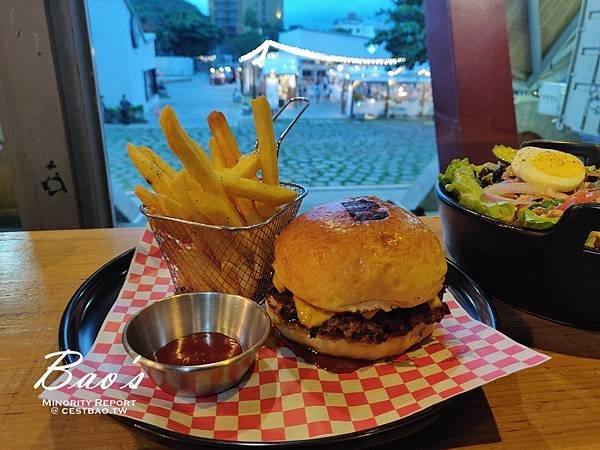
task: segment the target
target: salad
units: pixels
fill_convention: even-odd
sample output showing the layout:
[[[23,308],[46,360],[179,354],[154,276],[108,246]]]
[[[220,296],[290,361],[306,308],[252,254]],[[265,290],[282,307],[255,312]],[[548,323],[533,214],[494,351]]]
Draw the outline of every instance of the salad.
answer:
[[[538,230],[551,228],[569,206],[579,203],[600,203],[600,170],[594,166],[586,166],[575,156],[565,152],[528,146],[517,150],[506,146],[498,145],[491,149],[498,162],[487,162],[481,165],[471,164],[468,159],[454,159],[448,166],[445,173],[438,175],[447,192],[456,197],[461,205],[474,211],[499,220],[516,225]],[[586,246],[600,250],[600,232],[593,231],[586,242]]]

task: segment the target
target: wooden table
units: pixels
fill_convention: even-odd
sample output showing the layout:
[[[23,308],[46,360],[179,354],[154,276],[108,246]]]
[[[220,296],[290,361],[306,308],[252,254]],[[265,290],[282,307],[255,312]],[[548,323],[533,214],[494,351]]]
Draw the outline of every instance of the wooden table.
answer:
[[[101,265],[136,244],[140,229],[110,229],[17,233],[0,233],[0,335],[2,346],[0,365],[0,424],[1,448],[104,449],[167,448],[128,429],[109,417],[80,415],[76,416],[51,415],[38,398],[32,386],[48,367],[43,355],[57,350],[57,331],[61,315],[70,297],[80,284]],[[404,448],[485,448],[516,447],[545,448],[600,447],[600,335],[554,324],[511,309],[500,303],[496,303],[502,331],[517,340],[552,356],[551,361],[496,381],[468,396],[427,429],[403,441]],[[428,224],[439,233],[439,219],[426,218]]]

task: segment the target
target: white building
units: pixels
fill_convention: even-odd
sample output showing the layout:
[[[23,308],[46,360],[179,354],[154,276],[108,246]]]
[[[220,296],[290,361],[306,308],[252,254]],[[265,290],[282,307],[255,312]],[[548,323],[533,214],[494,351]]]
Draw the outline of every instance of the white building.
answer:
[[[289,45],[318,51],[322,53],[365,58],[386,58],[392,55],[381,46],[373,46],[369,44],[369,38],[347,34],[340,32],[330,32],[301,28],[295,28],[295,29],[279,33],[279,42]]]
[[[145,113],[153,109],[158,103],[156,71],[155,33],[143,33],[141,25],[131,5],[128,0],[87,0],[92,50],[95,62],[96,74],[99,91],[107,108],[117,108],[124,94],[132,106],[142,105]]]
[[[343,30],[353,35],[370,38],[374,37],[378,29],[383,29],[385,26],[384,22],[375,19],[359,17],[356,13],[349,13],[347,17],[343,19],[335,20],[333,27],[334,30]]]
[[[403,58],[395,58],[382,46],[371,46],[368,38],[337,32],[326,32],[298,28],[279,34],[279,41],[267,41],[239,59],[242,64],[242,92],[254,96],[265,94],[274,110],[293,96],[306,96],[318,104],[325,102],[338,103],[343,114],[357,117],[418,116],[431,116],[433,109],[429,64],[417,65],[410,71],[401,66]]]

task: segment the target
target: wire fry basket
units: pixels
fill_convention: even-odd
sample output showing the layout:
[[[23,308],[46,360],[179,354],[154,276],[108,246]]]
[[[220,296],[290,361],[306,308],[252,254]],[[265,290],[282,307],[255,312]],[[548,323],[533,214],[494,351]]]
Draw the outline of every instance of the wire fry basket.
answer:
[[[288,224],[294,219],[307,192],[305,188],[294,183],[280,182],[281,186],[294,190],[297,194],[295,201],[281,207],[274,215],[264,222],[244,227],[232,227],[203,224],[181,219],[152,214],[142,205],[139,210],[146,216],[167,264],[177,292],[194,292],[205,291],[222,292],[241,295],[259,301],[263,298],[271,283],[275,239]],[[298,102],[305,103],[280,136],[277,143],[277,152],[283,139],[309,105],[309,101],[301,96],[289,100],[273,117],[274,121],[291,103]]]

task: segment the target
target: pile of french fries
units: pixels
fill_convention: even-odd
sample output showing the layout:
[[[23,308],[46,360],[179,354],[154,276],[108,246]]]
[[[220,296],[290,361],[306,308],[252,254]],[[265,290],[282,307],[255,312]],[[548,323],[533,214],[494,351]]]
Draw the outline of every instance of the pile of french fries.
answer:
[[[293,190],[280,186],[279,179],[277,148],[270,107],[264,96],[251,101],[258,143],[258,148],[246,154],[242,153],[224,115],[216,111],[210,113],[207,119],[211,134],[208,144],[210,155],[194,140],[185,131],[172,108],[168,105],[161,111],[160,124],[169,147],[184,166],[178,171],[172,167],[150,148],[129,143],[127,149],[130,159],[154,192],[140,185],[135,186],[134,192],[150,213],[163,216],[182,219],[205,224],[235,227],[242,227],[263,222],[275,214],[282,205],[292,202],[297,196]],[[256,174],[261,171],[262,181]]]

